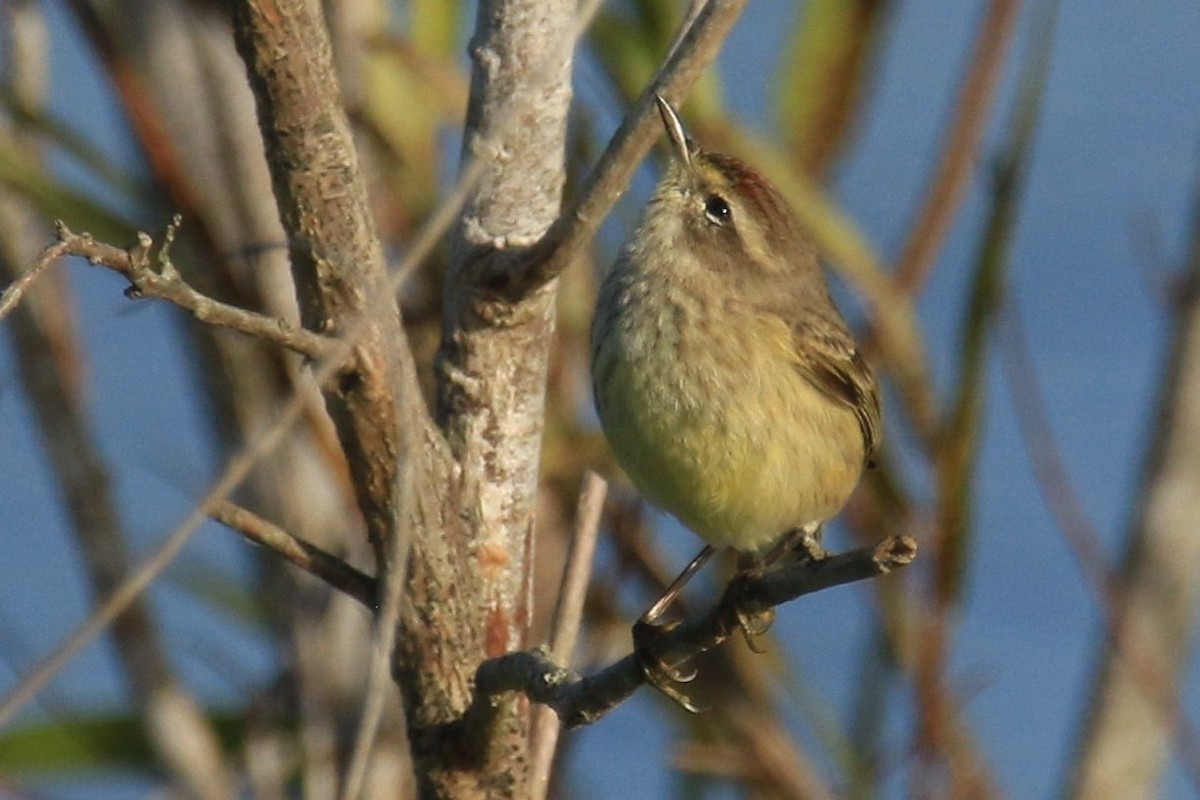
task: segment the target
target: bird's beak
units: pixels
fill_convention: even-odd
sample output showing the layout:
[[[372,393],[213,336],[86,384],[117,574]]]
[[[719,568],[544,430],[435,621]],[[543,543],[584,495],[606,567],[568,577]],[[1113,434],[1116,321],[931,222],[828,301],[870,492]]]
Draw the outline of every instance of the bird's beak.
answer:
[[[661,96],[656,94],[655,98],[660,115],[676,157],[686,166],[690,165],[690,157],[693,146],[687,136],[677,113],[667,101]]]

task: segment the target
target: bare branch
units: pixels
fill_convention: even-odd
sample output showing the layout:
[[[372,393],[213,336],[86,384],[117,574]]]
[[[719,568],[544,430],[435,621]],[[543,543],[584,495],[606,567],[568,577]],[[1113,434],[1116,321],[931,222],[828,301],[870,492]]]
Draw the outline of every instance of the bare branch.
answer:
[[[419,388],[414,359],[394,296],[389,293],[385,260],[370,209],[366,187],[334,69],[328,33],[319,5],[305,0],[250,0],[231,5],[235,45],[247,68],[279,212],[285,232],[304,327],[346,335],[351,326],[358,328],[345,379],[322,389],[349,464],[358,502],[381,575],[391,552],[390,538],[401,528],[397,475],[401,462],[430,455],[417,452],[435,430]],[[417,480],[433,480],[433,469],[419,473]],[[440,488],[430,484],[420,490],[438,494]]]
[[[126,293],[130,298],[151,297],[165,300],[187,311],[200,321],[235,330],[291,350],[312,359],[322,358],[330,352],[332,339],[303,329],[298,329],[286,320],[246,310],[214,300],[197,291],[183,280],[169,258],[169,244],[179,223],[177,216],[155,258],[151,256],[152,241],[148,234],[140,233],[138,245],[124,249],[95,240],[89,233],[75,234],[61,222],[57,223],[58,242],[45,248],[22,279],[35,274],[57,258],[68,255],[82,257],[92,265],[106,267],[124,276],[131,284]],[[5,292],[4,299],[8,298],[9,292],[18,289],[19,280]],[[4,303],[0,300],[0,318],[3,318]]]
[[[0,281],[13,281],[0,300],[0,321],[13,309],[10,333],[18,370],[45,447],[45,454],[55,475],[90,588],[89,600],[102,599],[125,578],[131,563],[126,534],[106,460],[89,423],[87,403],[80,376],[83,354],[78,331],[71,321],[76,310],[63,281],[47,281],[18,308],[18,303],[40,275],[64,253],[62,242],[39,255],[28,270],[18,274],[18,265],[32,259],[45,235],[45,225],[23,192],[0,188]],[[137,713],[151,749],[176,791],[198,800],[228,800],[236,795],[235,782],[211,719],[175,675],[155,617],[146,603],[134,603],[113,622],[111,634],[124,685]],[[45,108],[50,44],[45,10],[20,2],[3,15],[5,91],[9,114],[0,113],[0,132],[10,156],[46,169],[42,143],[17,116],[40,116]]]
[[[14,312],[8,322],[19,372],[44,444],[46,456],[57,480],[92,598],[102,599],[126,577],[131,562],[126,532],[115,498],[109,467],[91,429],[79,376],[81,354],[78,333],[68,321],[74,309],[61,281],[46,281]],[[198,800],[227,800],[235,795],[233,778],[221,750],[216,732],[197,702],[175,678],[157,623],[146,604],[134,603],[112,622],[112,639],[125,687],[134,702],[154,752],[181,790]],[[17,278],[16,267],[37,246],[33,238],[44,235],[43,228],[19,201],[0,192],[0,278]],[[61,254],[51,247],[24,276],[36,275]],[[171,735],[157,736],[155,732],[170,729]]]
[[[584,601],[586,596],[607,488],[607,483],[597,474],[589,470],[585,475],[577,507],[574,534],[567,557],[551,632],[551,656],[561,662],[568,662],[574,650],[583,614]]]
[[[357,800],[362,793],[369,765],[369,761],[378,733],[391,680],[391,665],[397,637],[402,629],[399,623],[405,595],[407,574],[393,568],[385,573],[385,590],[377,626],[377,637],[370,664],[366,694],[347,773],[340,796],[341,800]],[[410,507],[413,497],[413,464],[401,464],[399,495],[398,500],[404,509]],[[395,564],[404,563],[405,554],[399,551],[412,539],[409,532],[398,532],[391,543],[393,550],[390,562]],[[405,741],[405,751],[411,749]]]
[[[460,717],[472,700],[470,681],[480,660],[525,646],[530,593],[533,520],[538,488],[538,456],[542,447],[545,384],[555,308],[552,281],[586,245],[654,139],[655,125],[646,113],[638,126],[624,126],[595,172],[591,202],[560,211],[573,32],[591,4],[537,0],[492,0],[480,4],[471,50],[474,64],[463,151],[492,159],[452,241],[438,370],[438,417],[463,476],[460,507],[480,511],[462,516],[473,582],[458,593],[477,592],[479,597],[453,635],[464,638],[474,629],[487,631],[478,652],[419,631],[406,632],[397,661],[417,668],[409,684],[429,691],[410,691],[421,706],[409,718],[430,720],[430,730],[440,730]],[[466,748],[482,756],[468,771],[475,776],[505,774],[506,789],[490,786],[488,797],[526,791],[529,721],[525,703],[507,702],[471,733],[475,740]],[[712,59],[744,0],[712,0],[693,25],[659,81],[648,90],[679,97]],[[419,769],[434,786],[463,781],[463,772],[446,762],[450,754],[420,730],[413,737]],[[546,270],[544,259],[558,251],[554,230],[573,231],[557,265]],[[418,584],[423,577],[414,570],[417,597],[436,595]],[[510,275],[525,273],[519,288],[507,290]],[[520,136],[509,123],[515,116],[524,124]],[[432,655],[421,643],[429,636]]]
[[[278,445],[304,409],[304,399],[297,395],[281,412],[274,425],[231,460],[220,477],[205,496],[152,554],[130,571],[128,576],[104,601],[99,601],[93,613],[6,693],[0,702],[0,730],[12,720],[21,709],[41,691],[58,672],[127,610],[136,599],[172,562],[207,517],[202,510],[226,497],[248,476],[252,468]]]
[[[0,730],[13,719],[18,712],[43,689],[56,674],[109,626],[170,564],[207,518],[203,510],[224,499],[244,481],[254,467],[275,450],[306,409],[307,401],[302,394],[295,394],[281,408],[273,423],[232,456],[209,490],[188,515],[166,537],[158,549],[131,571],[129,577],[82,623],[0,699]],[[332,377],[367,330],[371,315],[387,309],[381,298],[391,297],[405,276],[426,258],[450,226],[473,181],[478,179],[478,172],[473,170],[464,174],[436,213],[431,216],[415,239],[399,268],[389,276],[384,291],[367,310],[347,322],[343,335],[334,341],[327,357],[313,366],[313,379],[320,385]],[[441,440],[431,436],[421,451],[431,469],[446,466],[441,457]]]
[[[23,273],[9,284],[0,296],[0,320],[4,319],[20,302],[26,293],[43,271],[55,261],[68,253],[65,245],[60,241],[44,249],[28,270]]]
[[[267,548],[281,556],[289,562],[356,600],[373,612],[377,609],[377,583],[375,579],[328,552],[291,534],[282,528],[252,512],[227,500],[218,500],[207,509],[210,517],[240,534],[250,542]]]
[[[718,604],[664,633],[658,652],[665,664],[679,665],[720,644],[739,628],[739,618],[758,614],[800,596],[847,583],[885,575],[914,561],[918,545],[910,536],[892,536],[873,546],[777,569],[758,577],[746,573],[732,580]],[[569,728],[594,723],[626,699],[646,681],[637,657],[632,653],[599,673],[582,678],[554,663],[545,647],[536,650],[508,654],[481,664],[476,677],[477,692],[474,702],[460,723],[462,733],[471,731],[487,721],[494,698],[504,692],[522,692],[535,701],[551,707]]]

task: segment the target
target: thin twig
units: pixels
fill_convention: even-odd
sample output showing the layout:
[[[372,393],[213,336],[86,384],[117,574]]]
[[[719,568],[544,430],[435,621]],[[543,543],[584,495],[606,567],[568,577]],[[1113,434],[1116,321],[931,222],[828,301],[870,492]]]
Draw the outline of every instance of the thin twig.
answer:
[[[89,425],[86,401],[79,377],[81,357],[78,332],[70,322],[74,308],[61,281],[46,285],[21,308],[19,302],[38,277],[63,254],[61,246],[42,254],[24,274],[17,274],[18,265],[30,258],[46,230],[20,192],[0,191],[0,279],[13,281],[0,300],[0,321],[15,309],[9,323],[19,371],[59,487],[90,586],[89,600],[104,596],[127,575],[130,563],[126,532],[117,503],[109,469]],[[154,755],[174,789],[198,800],[229,800],[236,795],[235,784],[214,725],[188,690],[176,679],[156,620],[146,603],[134,603],[112,623],[111,634],[123,681]],[[44,155],[36,135],[15,119],[18,113],[38,117],[44,107],[49,43],[45,10],[18,3],[4,21],[9,25],[6,61],[0,68],[6,77],[11,113],[0,120],[11,155],[45,168]]]
[[[296,566],[359,602],[371,611],[377,610],[377,584],[375,579],[350,565],[343,560],[314,545],[295,536],[282,528],[250,511],[227,500],[219,500],[206,510],[210,517],[240,534],[250,542],[265,547]]]
[[[697,79],[701,70],[715,57],[716,50],[745,4],[745,0],[711,0],[673,58],[662,69],[637,108],[618,131],[580,198],[544,238],[554,262],[534,261],[537,274],[530,274],[512,284],[528,293],[560,273],[586,245],[644,155],[654,135],[650,109],[654,91],[674,100]],[[0,730],[165,570],[208,517],[201,509],[213,506],[233,492],[265,457],[275,450],[305,408],[305,398],[295,394],[280,410],[273,423],[234,455],[201,500],[155,551],[84,621],[0,699]],[[476,157],[460,175],[454,188],[420,231],[406,257],[368,307],[348,321],[340,338],[332,340],[314,369],[314,379],[321,385],[334,376],[375,317],[388,312],[395,292],[409,273],[426,258],[454,221],[469,192],[482,175],[487,161]]]
[[[49,265],[68,253],[67,246],[61,241],[44,249],[28,270],[7,286],[0,296],[0,320],[4,319],[21,301],[28,290]]]
[[[665,665],[676,666],[716,646],[740,628],[739,619],[755,615],[800,596],[836,586],[880,576],[911,563],[916,556],[917,542],[908,536],[891,536],[877,545],[781,568],[759,576],[744,574],[733,580],[719,602],[704,612],[663,633],[655,651]],[[494,697],[505,692],[522,692],[531,699],[552,708],[569,728],[592,723],[607,714],[645,683],[646,677],[635,653],[584,679],[553,662],[546,647],[530,651],[509,654],[483,663],[476,674],[477,695],[458,725],[471,731],[488,720]]]
[[[90,588],[90,597],[102,598],[128,574],[130,561],[125,527],[118,510],[109,469],[89,429],[85,403],[76,378],[78,351],[73,332],[64,331],[55,315],[68,315],[62,290],[34,296],[9,319],[19,370],[46,448],[46,455],[57,479]],[[189,795],[202,800],[227,800],[235,795],[234,782],[222,755],[216,731],[197,703],[176,680],[155,619],[145,603],[133,603],[112,623],[111,636],[125,685],[143,723],[152,731],[168,725],[176,736],[151,737],[150,746],[169,774]],[[19,261],[16,257],[0,259],[0,275]],[[0,243],[0,249],[15,251],[25,249],[16,241]],[[46,284],[40,290],[59,290],[63,287]],[[8,224],[21,216],[4,214]]]
[[[589,470],[585,475],[576,510],[576,525],[568,552],[551,632],[551,656],[562,663],[568,662],[573,654],[582,619],[584,602],[590,579],[591,569],[608,485],[603,478]]]
[[[555,663],[569,665],[578,636],[607,489],[607,483],[594,472],[588,471],[585,475],[577,506],[575,527],[567,555],[550,637],[550,657]],[[550,772],[561,726],[557,715],[547,708],[540,708],[535,713],[534,727],[531,736],[531,800],[542,800],[548,791]]]
[[[976,40],[972,62],[960,88],[954,116],[921,212],[911,231],[895,269],[897,287],[912,293],[922,284],[953,221],[956,208],[961,202],[977,161],[978,150],[1013,35],[1021,4],[1019,0],[991,0]]]
[[[332,339],[297,327],[283,319],[253,312],[214,300],[197,291],[182,279],[164,249],[155,258],[151,256],[152,243],[148,234],[140,233],[137,245],[127,250],[97,241],[88,233],[74,234],[60,221],[57,226],[59,242],[46,248],[35,262],[32,272],[63,254],[84,257],[90,264],[107,267],[123,276],[131,283],[126,295],[132,298],[151,297],[165,300],[189,312],[198,320],[214,325],[230,328],[291,350],[312,359],[319,359],[330,352]],[[167,244],[175,230],[168,227]]]

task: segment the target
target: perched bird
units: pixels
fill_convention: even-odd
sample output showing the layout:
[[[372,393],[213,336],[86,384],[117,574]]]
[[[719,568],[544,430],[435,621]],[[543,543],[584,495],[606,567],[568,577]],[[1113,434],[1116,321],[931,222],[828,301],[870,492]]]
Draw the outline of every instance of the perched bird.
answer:
[[[644,496],[695,532],[708,546],[664,598],[644,615],[643,622],[654,623],[686,579],[715,548],[731,547],[756,559],[798,544],[819,555],[819,526],[842,509],[881,438],[881,418],[876,383],[830,295],[814,250],[779,193],[764,177],[735,157],[702,150],[687,138],[677,113],[660,97],[658,107],[673,150],[672,159],[635,232],[601,286],[591,332],[592,379],[598,416],[616,459]]]

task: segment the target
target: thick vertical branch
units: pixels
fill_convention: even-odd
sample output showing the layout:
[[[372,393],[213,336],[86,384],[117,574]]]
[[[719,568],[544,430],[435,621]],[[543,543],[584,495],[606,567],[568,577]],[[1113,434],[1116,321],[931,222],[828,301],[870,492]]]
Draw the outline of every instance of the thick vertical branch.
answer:
[[[553,329],[553,284],[517,305],[492,304],[475,290],[488,261],[539,239],[558,216],[563,185],[566,121],[570,97],[570,54],[558,46],[569,33],[575,2],[530,0],[494,0],[483,5],[472,51],[475,64],[465,149],[491,162],[456,231],[448,286],[439,413],[456,458],[464,468],[465,505],[475,517],[471,532],[481,545],[482,579],[491,586],[489,630],[493,657],[520,645],[528,615],[526,562],[541,444],[545,370],[549,339]],[[522,124],[502,124],[506,118],[520,120]]]
[[[515,303],[488,298],[478,288],[487,270],[539,240],[559,215],[565,172],[564,164],[575,9],[575,0],[483,0],[470,50],[473,62],[471,93],[464,143],[464,163],[475,156],[487,165],[474,196],[468,201],[455,234],[447,283],[439,394],[439,418],[461,470],[460,508],[482,605],[471,623],[480,627],[483,649],[479,661],[523,647],[529,622],[534,513],[544,416],[543,404],[549,343],[554,327],[555,281]],[[489,797],[524,793],[529,715],[525,703],[511,702],[488,738],[482,771],[498,782],[486,790]],[[493,755],[507,760],[502,769],[489,768]]]
[[[470,681],[480,657],[479,582],[463,538],[456,535],[465,509],[478,509],[478,499],[447,490],[452,467],[442,435],[433,426],[419,392],[413,360],[385,274],[383,256],[368,209],[366,192],[340,96],[319,5],[315,0],[247,0],[234,5],[235,35],[254,89],[275,193],[285,228],[305,326],[337,334],[353,334],[353,355],[334,387],[325,387],[326,402],[337,426],[381,572],[407,577],[406,604],[393,668],[405,702],[418,775],[426,779],[425,790],[454,796],[440,766],[451,754],[423,731],[462,710],[470,700]],[[388,541],[403,532],[411,541],[412,551]],[[405,460],[410,492],[399,486],[400,466]],[[401,508],[401,494],[412,498],[411,508]],[[409,554],[407,563],[389,563],[388,552],[401,561]]]
[[[247,68],[255,97],[277,203],[287,236],[304,327],[335,334],[345,333],[368,311],[371,316],[358,336],[351,361],[333,387],[325,387],[325,397],[350,465],[359,502],[379,564],[386,563],[387,541],[398,528],[396,459],[422,443],[421,431],[430,425],[416,386],[415,369],[395,304],[387,301],[384,258],[369,211],[367,196],[333,67],[327,32],[317,3],[307,0],[248,1],[233,4],[236,43]]]

